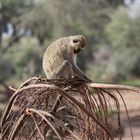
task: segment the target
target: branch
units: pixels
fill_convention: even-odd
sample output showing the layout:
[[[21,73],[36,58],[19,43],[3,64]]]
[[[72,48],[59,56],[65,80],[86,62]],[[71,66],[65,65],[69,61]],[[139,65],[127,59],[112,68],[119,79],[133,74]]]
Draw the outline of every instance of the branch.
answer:
[[[126,90],[130,90],[131,91],[140,93],[140,88],[132,86],[121,85],[109,84],[93,83],[87,83],[86,85],[90,87],[97,88],[111,89],[115,89]]]

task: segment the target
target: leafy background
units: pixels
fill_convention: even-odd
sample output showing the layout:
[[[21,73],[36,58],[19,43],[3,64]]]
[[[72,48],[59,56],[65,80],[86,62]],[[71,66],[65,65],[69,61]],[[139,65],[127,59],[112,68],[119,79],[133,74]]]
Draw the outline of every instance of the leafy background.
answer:
[[[49,44],[53,41],[63,36],[67,36],[79,34],[84,34],[87,38],[88,42],[86,50],[79,55],[78,62],[79,67],[84,70],[87,75],[95,82],[110,83],[120,83],[140,86],[140,43],[139,45],[140,37],[140,17],[138,0],[77,0],[73,1],[67,0],[17,0],[0,0],[0,93],[8,93],[8,86],[18,87],[20,83],[32,76],[40,75],[44,75],[42,68],[42,59],[43,53]]]

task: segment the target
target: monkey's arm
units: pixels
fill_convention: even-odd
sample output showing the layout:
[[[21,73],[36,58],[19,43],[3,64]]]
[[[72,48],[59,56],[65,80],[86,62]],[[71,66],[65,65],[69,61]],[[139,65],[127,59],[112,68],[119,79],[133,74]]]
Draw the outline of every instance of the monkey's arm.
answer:
[[[75,62],[71,62],[72,67],[73,71],[73,72],[75,75],[74,76],[78,77],[83,80],[86,81],[90,82],[93,81],[88,78],[87,77],[83,71],[77,66],[73,63]]]
[[[91,82],[91,80],[86,77],[83,71],[81,71],[79,67],[76,66],[73,62],[71,63],[70,61],[67,60],[63,61],[63,63],[53,72],[52,77],[53,78],[58,78],[71,79],[73,74],[74,77],[77,77],[82,80],[89,82]]]

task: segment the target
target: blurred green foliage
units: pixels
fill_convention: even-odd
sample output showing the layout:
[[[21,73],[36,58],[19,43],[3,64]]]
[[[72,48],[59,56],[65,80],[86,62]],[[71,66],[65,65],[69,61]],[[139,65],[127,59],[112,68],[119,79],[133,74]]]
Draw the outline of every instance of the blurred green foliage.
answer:
[[[14,45],[14,46],[7,50],[5,57],[9,60],[11,60],[11,65],[15,68],[15,72],[12,76],[12,78],[19,81],[21,80],[21,81],[25,80],[29,78],[29,76],[33,76],[38,74],[40,73],[42,68],[41,65],[41,61],[42,53],[40,48],[38,47],[40,46],[38,42],[35,38],[24,38],[22,37],[19,42]]]
[[[125,5],[124,0],[105,0],[101,1],[95,0],[77,0],[73,1],[67,0],[23,0],[0,0],[0,82],[9,82],[16,85],[32,76],[43,74],[42,69],[42,62],[43,52],[52,41],[63,36],[68,36],[78,34],[82,34],[86,36],[88,40],[87,49],[79,55],[78,64],[94,82],[113,82],[115,83],[129,81],[139,81],[140,77],[140,43],[139,45],[140,37],[140,15],[131,16],[130,11],[130,7]]]

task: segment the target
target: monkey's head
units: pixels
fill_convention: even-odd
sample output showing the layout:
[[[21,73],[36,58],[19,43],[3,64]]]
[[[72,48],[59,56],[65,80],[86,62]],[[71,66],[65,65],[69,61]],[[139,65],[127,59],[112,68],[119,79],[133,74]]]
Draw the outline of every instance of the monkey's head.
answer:
[[[73,36],[70,36],[70,40],[72,48],[73,48],[73,52],[77,54],[78,53],[83,49],[85,48],[86,44],[86,40],[85,36],[81,35],[77,35]]]

